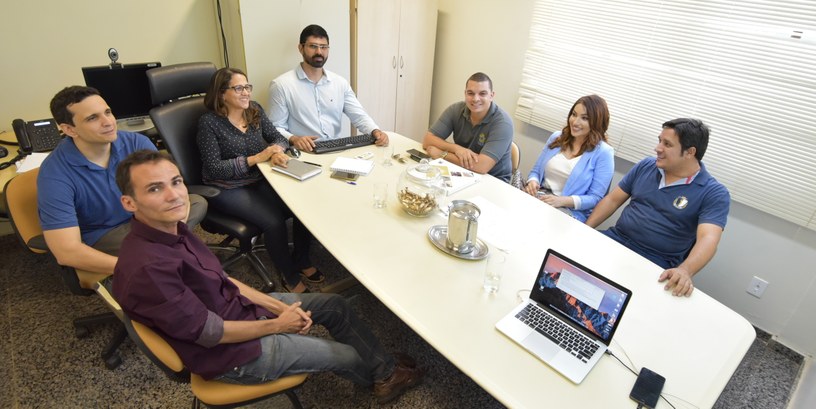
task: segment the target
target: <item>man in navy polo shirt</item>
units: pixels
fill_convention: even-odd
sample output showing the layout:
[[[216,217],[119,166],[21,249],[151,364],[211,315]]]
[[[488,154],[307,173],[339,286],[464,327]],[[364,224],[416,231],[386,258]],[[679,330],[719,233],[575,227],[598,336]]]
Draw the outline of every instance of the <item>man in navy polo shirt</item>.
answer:
[[[113,112],[96,89],[83,86],[69,86],[58,92],[51,100],[50,107],[53,117],[66,136],[44,161],[40,169],[37,182],[39,218],[47,245],[59,264],[101,274],[113,274],[120,243],[129,230],[131,215],[123,209],[120,200],[121,193],[115,183],[115,171],[117,164],[132,152],[143,149],[156,149],[145,135],[118,130]],[[206,213],[207,203],[201,196],[191,194],[189,220],[191,226],[201,221]]]
[[[692,277],[708,263],[714,255],[726,223],[730,205],[729,191],[710,175],[701,161],[708,145],[709,129],[701,120],[681,118],[664,123],[655,152],[657,158],[647,158],[635,165],[624,177],[615,189],[600,201],[586,222],[590,227],[597,227],[630,198],[631,202],[625,208],[615,226],[602,232],[665,269],[659,278],[660,282],[667,281],[665,288],[677,296],[689,296],[693,290]]]

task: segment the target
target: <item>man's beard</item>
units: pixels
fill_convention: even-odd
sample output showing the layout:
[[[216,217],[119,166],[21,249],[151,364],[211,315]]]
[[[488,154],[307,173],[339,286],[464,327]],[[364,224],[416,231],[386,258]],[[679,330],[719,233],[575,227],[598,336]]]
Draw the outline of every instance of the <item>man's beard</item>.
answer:
[[[306,61],[309,65],[315,68],[322,68],[328,58],[321,56],[323,60],[317,61],[316,62],[315,57],[307,58]]]

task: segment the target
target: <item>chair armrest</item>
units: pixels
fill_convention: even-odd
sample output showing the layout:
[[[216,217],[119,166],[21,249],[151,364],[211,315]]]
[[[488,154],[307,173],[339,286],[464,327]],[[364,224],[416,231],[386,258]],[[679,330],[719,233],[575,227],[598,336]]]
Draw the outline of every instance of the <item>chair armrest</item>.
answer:
[[[49,251],[48,247],[44,238],[44,235],[40,234],[41,235],[33,236],[26,244],[27,246],[36,250]]]
[[[124,320],[123,312],[119,303],[115,300],[110,292],[109,288],[112,284],[110,278],[113,276],[109,276],[109,277],[96,283],[95,290],[105,303],[120,320]]]
[[[193,194],[198,194],[206,199],[210,199],[215,197],[219,195],[221,190],[218,188],[212,186],[200,185],[187,185],[188,193]]]

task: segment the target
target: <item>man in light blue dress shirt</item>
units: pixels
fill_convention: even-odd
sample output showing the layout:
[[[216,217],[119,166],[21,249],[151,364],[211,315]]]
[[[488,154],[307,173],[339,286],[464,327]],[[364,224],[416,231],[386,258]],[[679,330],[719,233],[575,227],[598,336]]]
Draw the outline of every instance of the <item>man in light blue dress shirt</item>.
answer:
[[[329,38],[327,33],[321,26],[309,25],[301,33],[298,49],[304,59],[295,69],[285,73],[274,80],[270,85],[269,117],[280,133],[289,139],[290,144],[303,151],[311,152],[317,139],[342,137],[341,132],[342,114],[346,114],[354,127],[363,133],[371,133],[376,139],[376,145],[388,145],[388,137],[365,111],[357,99],[347,80],[323,68],[328,58],[329,50]]]

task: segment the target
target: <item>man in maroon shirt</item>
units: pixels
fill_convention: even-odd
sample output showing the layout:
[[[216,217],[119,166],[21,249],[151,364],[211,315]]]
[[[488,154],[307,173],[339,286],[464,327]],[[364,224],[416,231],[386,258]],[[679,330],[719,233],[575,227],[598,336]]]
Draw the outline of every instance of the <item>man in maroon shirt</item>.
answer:
[[[384,352],[377,339],[352,311],[343,296],[323,294],[262,293],[224,274],[219,261],[199,239],[182,223],[188,208],[187,191],[177,167],[165,152],[137,151],[120,163],[116,177],[122,196],[121,201],[125,209],[134,214],[130,233],[123,242],[115,271],[113,294],[124,310],[131,318],[157,330],[177,352],[187,368],[205,378],[248,384],[259,383],[296,373],[330,371],[365,386],[373,385],[374,394],[380,403],[391,401],[422,380],[424,370],[417,368],[412,358],[402,354],[395,357]],[[335,340],[312,337],[307,335],[313,323],[325,326]]]

